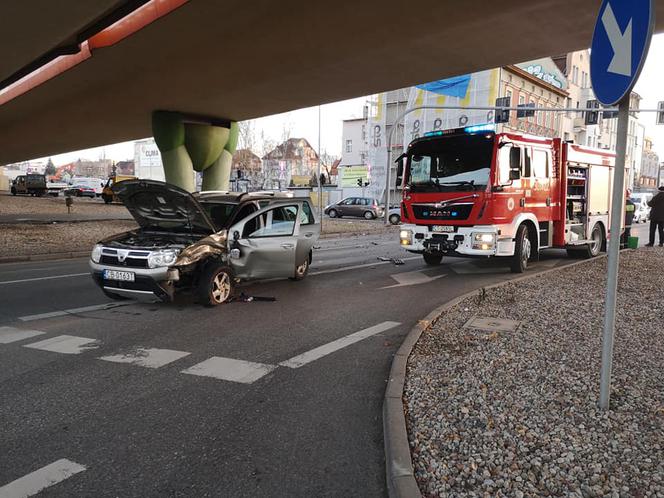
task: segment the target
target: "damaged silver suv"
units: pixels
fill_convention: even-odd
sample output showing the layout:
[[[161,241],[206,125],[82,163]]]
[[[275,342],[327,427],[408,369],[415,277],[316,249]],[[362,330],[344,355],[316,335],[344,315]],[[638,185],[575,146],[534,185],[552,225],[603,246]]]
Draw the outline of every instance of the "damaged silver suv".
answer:
[[[234,285],[241,280],[276,278],[304,279],[312,260],[312,249],[321,232],[308,199],[294,198],[288,194],[267,192],[257,193],[204,192],[191,194],[173,185],[153,180],[126,180],[112,188],[136,220],[140,228],[113,236],[98,243],[92,250],[90,265],[93,279],[107,296],[114,299],[155,297],[170,302],[179,289],[192,288],[201,304],[216,305],[226,302],[232,295]]]

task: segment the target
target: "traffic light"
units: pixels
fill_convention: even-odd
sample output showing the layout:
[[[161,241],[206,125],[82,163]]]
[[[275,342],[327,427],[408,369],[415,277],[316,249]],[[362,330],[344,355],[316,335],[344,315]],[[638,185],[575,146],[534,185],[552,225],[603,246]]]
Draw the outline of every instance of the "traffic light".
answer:
[[[536,104],[532,103],[528,103],[530,104],[519,104],[517,107],[521,109],[517,111],[517,118],[523,118],[534,117],[535,115],[535,111],[533,110],[529,110],[529,108],[534,108]]]
[[[510,110],[500,110],[496,109],[494,121],[496,124],[501,123],[505,123],[509,122],[510,118]],[[496,104],[495,102],[496,107],[510,107],[511,103],[511,97],[501,97],[496,99]]]
[[[591,112],[586,111],[585,114],[585,125],[599,125],[599,112],[595,111]],[[586,109],[597,109],[601,106],[597,100],[590,100],[586,102]]]
[[[358,177],[357,182],[358,187],[363,187],[363,179]]]

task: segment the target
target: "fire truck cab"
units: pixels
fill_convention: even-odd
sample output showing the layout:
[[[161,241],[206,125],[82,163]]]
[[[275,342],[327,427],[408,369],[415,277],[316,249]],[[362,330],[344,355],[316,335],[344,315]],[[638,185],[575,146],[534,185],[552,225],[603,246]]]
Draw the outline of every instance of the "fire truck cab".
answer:
[[[475,257],[503,257],[509,260],[512,271],[518,273],[526,271],[529,262],[537,259],[541,250],[549,248],[564,248],[573,257],[594,257],[604,250],[609,235],[612,185],[615,156],[611,151],[587,148],[555,139],[509,133],[496,133],[491,125],[432,132],[410,143],[407,150],[398,160],[398,182],[403,188],[401,210],[403,222],[400,233],[400,245],[410,252],[422,254],[427,264],[438,265],[445,255]]]

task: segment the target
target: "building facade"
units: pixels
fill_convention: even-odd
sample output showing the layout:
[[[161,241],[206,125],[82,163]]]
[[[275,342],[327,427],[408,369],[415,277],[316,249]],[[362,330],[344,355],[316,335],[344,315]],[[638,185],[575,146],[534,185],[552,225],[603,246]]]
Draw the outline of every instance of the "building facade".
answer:
[[[265,188],[285,188],[289,186],[309,186],[312,179],[317,173],[319,155],[305,138],[290,138],[276,147],[262,157],[264,172],[267,179]]]
[[[653,189],[659,186],[660,164],[658,155],[653,149],[653,142],[651,138],[647,137],[644,140],[644,147],[639,175],[633,187],[646,190]]]

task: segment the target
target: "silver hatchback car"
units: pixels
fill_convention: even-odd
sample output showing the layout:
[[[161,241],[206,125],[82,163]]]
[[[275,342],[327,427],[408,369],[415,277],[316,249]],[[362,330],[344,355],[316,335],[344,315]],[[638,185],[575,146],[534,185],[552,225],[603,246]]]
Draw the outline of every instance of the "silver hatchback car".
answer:
[[[299,281],[306,276],[312,260],[312,249],[320,234],[320,226],[307,199],[297,199],[287,194],[269,192],[253,193],[206,192],[192,194],[167,183],[149,180],[127,180],[117,184],[112,188],[136,220],[140,228],[105,239],[93,248],[90,263],[92,277],[106,295],[114,299],[133,297],[156,297],[164,301],[172,300],[176,291],[185,288],[193,289],[202,305],[215,305],[223,303],[232,297],[234,284],[243,280],[271,278],[289,278]]]

